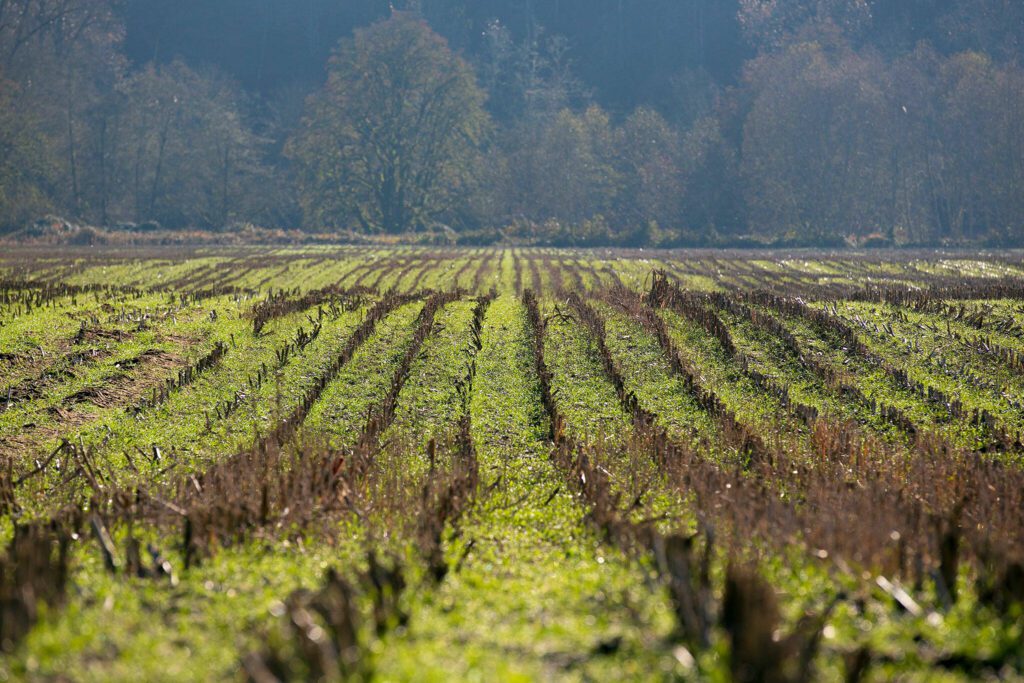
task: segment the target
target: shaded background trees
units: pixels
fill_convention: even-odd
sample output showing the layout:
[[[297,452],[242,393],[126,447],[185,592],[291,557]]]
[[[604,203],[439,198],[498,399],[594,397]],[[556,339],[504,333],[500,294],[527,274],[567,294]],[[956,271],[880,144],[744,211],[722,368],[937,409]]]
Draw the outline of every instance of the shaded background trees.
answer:
[[[309,112],[288,151],[298,167],[303,208],[309,221],[335,227],[357,225],[369,232],[401,233],[426,228],[464,204],[473,190],[475,162],[490,123],[483,106],[484,96],[469,65],[451,52],[440,37],[413,15],[397,14],[390,19],[356,31],[354,38],[344,40],[330,63],[327,85],[310,99]]]
[[[886,204],[876,201],[880,189],[889,187],[891,132],[886,123],[891,118],[886,99],[885,70],[876,57],[859,55],[845,48],[828,50],[818,43],[796,43],[750,62],[744,79],[751,101],[742,132],[742,171],[750,214],[758,218],[762,227],[775,234],[824,238],[829,234],[848,235],[861,231],[885,232],[892,223]]]
[[[1024,4],[1001,0],[409,0],[396,15],[387,0],[182,0],[6,0],[0,3],[0,226],[13,229],[48,211],[104,226],[126,222],[220,229],[247,222],[271,226],[401,232],[445,224],[472,239],[514,238],[566,244],[735,244],[752,238],[800,243],[1024,242],[1024,71]],[[441,71],[459,74],[447,114],[459,113],[440,138],[413,124],[400,102],[423,103]],[[384,93],[372,91],[369,67],[389,63],[396,69]],[[417,44],[430,47],[434,72],[407,58]],[[381,137],[390,137],[391,152],[378,154]]]

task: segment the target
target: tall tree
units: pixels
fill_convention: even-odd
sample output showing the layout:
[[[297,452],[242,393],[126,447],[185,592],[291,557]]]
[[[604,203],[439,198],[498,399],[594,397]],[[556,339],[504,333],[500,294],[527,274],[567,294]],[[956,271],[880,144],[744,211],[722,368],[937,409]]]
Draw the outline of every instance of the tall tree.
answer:
[[[253,207],[245,202],[267,189],[259,187],[267,180],[260,165],[256,139],[243,122],[239,110],[239,96],[232,84],[216,74],[201,74],[178,62],[165,66],[149,66],[135,74],[123,84],[118,118],[120,151],[116,155],[121,164],[120,177],[125,187],[130,188],[130,203],[121,213],[137,221],[156,220],[171,226],[223,227],[232,220],[246,215]]]
[[[40,143],[40,152],[53,162],[45,164],[46,178],[41,188],[61,210],[77,217],[88,214],[86,195],[90,180],[85,157],[93,134],[89,118],[92,110],[114,86],[120,76],[123,63],[119,51],[124,30],[116,14],[116,3],[111,0],[8,0],[0,3],[0,67],[18,86],[16,99],[11,103],[31,124]]]
[[[841,237],[889,230],[892,223],[889,202],[878,200],[879,189],[890,187],[891,116],[887,98],[885,63],[875,55],[861,55],[843,47],[829,52],[817,43],[797,43],[780,52],[761,56],[748,67],[747,82],[753,93],[752,105],[744,123],[743,170],[747,180],[748,205],[760,226],[778,234],[790,233],[793,238]]]
[[[655,111],[648,109],[639,109],[626,120],[618,134],[619,161],[625,181],[621,200],[617,205],[618,224],[640,230],[656,231],[678,225],[681,218],[680,204],[684,193],[680,159],[680,142],[678,133]]]
[[[872,3],[868,0],[788,0],[784,2],[777,0],[740,0],[739,16],[744,35],[753,46],[763,50],[780,48],[798,36],[805,37],[816,32],[833,29],[839,30],[849,38],[858,36],[869,27],[872,17]]]
[[[607,218],[621,189],[621,177],[616,165],[615,133],[607,113],[595,104],[579,114],[565,109],[553,117],[527,120],[519,124],[504,141],[507,159],[507,175],[502,181],[511,217],[537,223],[551,220],[565,226],[574,226],[598,217]]]
[[[934,170],[931,176],[938,200],[935,223],[943,229],[943,237],[975,239],[991,236],[1006,239],[1019,238],[1024,207],[1024,124],[1021,113],[1024,103],[1024,71],[1015,66],[998,67],[985,55],[973,51],[951,56],[940,69],[938,102],[941,116],[940,140],[934,141],[944,152],[941,169]]]
[[[0,230],[14,227],[52,208],[52,202],[47,194],[48,180],[53,175],[51,167],[55,160],[48,153],[46,147],[35,132],[37,124],[30,110],[18,107],[17,97],[19,88],[17,84],[4,79],[0,70]]]
[[[369,231],[395,233],[421,228],[450,215],[464,201],[472,179],[471,168],[489,126],[483,95],[468,64],[451,52],[444,41],[416,16],[396,12],[391,18],[356,32],[353,38],[343,40],[330,63],[328,83],[311,100],[305,123],[288,148],[299,169],[302,201],[308,222],[344,226],[354,222]]]

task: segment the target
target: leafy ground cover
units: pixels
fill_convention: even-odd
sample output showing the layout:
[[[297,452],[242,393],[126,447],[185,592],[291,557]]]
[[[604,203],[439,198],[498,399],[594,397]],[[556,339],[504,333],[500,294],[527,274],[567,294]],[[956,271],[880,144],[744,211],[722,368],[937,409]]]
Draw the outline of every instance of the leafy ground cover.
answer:
[[[0,678],[43,680],[932,680],[1021,679],[1024,674],[1024,416],[1024,284],[1020,259],[930,255],[692,254],[536,250],[318,247],[268,250],[33,251],[0,256],[0,617]]]

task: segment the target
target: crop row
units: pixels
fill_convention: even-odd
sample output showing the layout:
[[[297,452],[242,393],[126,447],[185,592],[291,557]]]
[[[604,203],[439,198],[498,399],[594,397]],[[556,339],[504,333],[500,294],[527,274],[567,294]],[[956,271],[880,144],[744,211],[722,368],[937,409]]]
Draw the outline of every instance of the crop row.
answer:
[[[815,426],[815,441],[827,450],[820,453],[824,466],[810,471],[798,466],[803,475],[790,479],[790,493],[779,500],[773,481],[786,481],[785,472],[794,467],[783,452],[774,453],[770,461],[783,466],[757,478],[768,485],[766,489],[726,475],[724,487],[721,473],[706,465],[707,459],[685,456],[686,446],[671,441],[663,432],[653,437],[652,456],[669,472],[683,461],[682,480],[695,493],[698,504],[720,499],[723,490],[734,490],[724,518],[743,539],[759,533],[775,539],[791,537],[789,529],[800,529],[811,547],[828,547],[830,556],[860,556],[861,563],[872,555],[881,561],[889,552],[890,537],[906,538],[888,531],[896,526],[916,540],[927,539],[929,522],[923,526],[914,519],[946,520],[939,524],[935,544],[909,546],[905,539],[900,543],[898,571],[912,571],[915,561],[919,568],[926,553],[935,558],[939,566],[933,575],[945,600],[955,600],[958,567],[965,549],[959,539],[972,525],[962,523],[961,515],[968,516],[993,529],[1007,523],[997,535],[1011,543],[1020,520],[1013,514],[997,523],[991,513],[1016,495],[1005,477],[1014,470],[975,461],[969,454],[958,456],[920,444],[909,462],[892,452],[877,460],[863,457],[880,444],[855,445],[862,438],[822,423]],[[915,504],[907,504],[902,497],[909,481],[930,501],[927,509],[938,510],[944,505],[935,497],[934,482],[944,480],[936,469],[953,467],[959,477],[972,481],[964,490],[997,486],[1001,493],[980,508],[968,502],[972,511],[965,515],[965,500],[947,499],[948,517],[933,517]],[[994,604],[1007,604],[1018,568],[1012,562],[994,570],[989,563],[998,555],[985,550],[994,539],[988,530],[979,534],[965,533],[984,568],[977,593]],[[859,453],[855,470],[862,469],[872,483],[866,495],[847,489],[845,468],[833,469],[836,463],[849,462],[845,454]],[[611,383],[617,387],[624,384],[613,361],[604,363]],[[886,460],[898,457],[913,468],[891,470]],[[702,509],[708,520],[721,516],[722,505]],[[839,534],[835,518],[859,520]],[[637,404],[634,395],[619,391],[626,409]],[[583,481],[600,481],[600,471],[579,473]],[[608,512],[608,525],[622,524],[621,519]],[[580,457],[566,461],[568,466],[582,468]],[[802,502],[798,508],[787,502],[794,493]],[[819,517],[814,510],[830,510],[828,518]],[[646,411],[640,414],[645,425],[652,420]],[[601,326],[592,323],[589,329],[598,334]],[[735,529],[736,522],[745,522],[750,527]],[[864,510],[873,510],[872,517],[864,517]],[[917,586],[924,575],[917,569]],[[591,491],[590,496],[607,496]],[[609,533],[625,533],[612,528]]]

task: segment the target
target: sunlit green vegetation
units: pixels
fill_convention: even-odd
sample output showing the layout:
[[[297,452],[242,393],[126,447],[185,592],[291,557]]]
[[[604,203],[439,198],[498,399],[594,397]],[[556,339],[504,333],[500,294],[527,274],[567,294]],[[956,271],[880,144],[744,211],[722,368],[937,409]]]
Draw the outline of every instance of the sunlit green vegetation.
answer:
[[[2,519],[0,677],[10,680],[171,680],[194,679],[307,680],[1015,680],[1024,673],[1024,600],[1019,581],[1024,540],[1024,380],[1023,286],[1015,262],[956,261],[973,275],[952,277],[946,262],[767,254],[753,260],[526,250],[322,249],[130,258],[111,253],[16,255],[0,263],[9,279],[0,281],[0,508]],[[834,276],[843,272],[872,273],[871,282]]]

